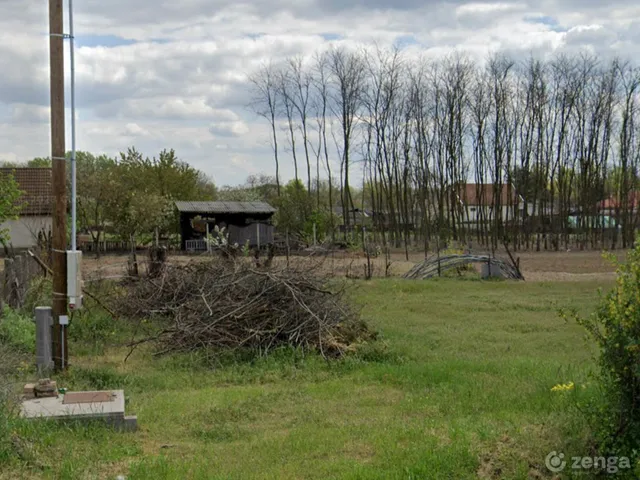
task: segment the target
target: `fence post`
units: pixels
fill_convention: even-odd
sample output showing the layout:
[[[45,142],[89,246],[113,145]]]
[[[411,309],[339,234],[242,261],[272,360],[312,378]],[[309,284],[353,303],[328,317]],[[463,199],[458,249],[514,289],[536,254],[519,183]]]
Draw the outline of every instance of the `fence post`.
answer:
[[[46,373],[53,368],[52,349],[52,329],[53,323],[51,307],[35,307],[36,338],[36,365],[40,377],[46,376]]]
[[[16,308],[22,307],[24,303],[24,298],[26,294],[26,290],[25,286],[27,278],[24,259],[21,255],[16,255],[14,263],[16,282]]]
[[[206,222],[205,228],[206,230],[206,237],[205,235],[206,243],[206,250],[209,255],[211,253],[211,249],[210,244],[211,243],[210,234],[209,224],[207,220]]]
[[[15,308],[14,292],[15,290],[15,277],[14,260],[7,258],[5,261],[4,269],[5,273],[4,292],[4,296],[6,304],[10,307]]]
[[[0,271],[0,319],[3,315],[4,310],[4,306],[5,280],[5,274],[3,270],[1,273]]]

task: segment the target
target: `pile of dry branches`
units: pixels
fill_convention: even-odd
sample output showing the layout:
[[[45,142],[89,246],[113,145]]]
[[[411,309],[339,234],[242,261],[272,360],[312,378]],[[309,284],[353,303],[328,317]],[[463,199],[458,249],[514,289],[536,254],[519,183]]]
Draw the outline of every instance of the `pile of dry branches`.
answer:
[[[243,348],[252,349],[264,354],[277,347],[286,346],[317,350],[324,356],[339,356],[360,340],[374,337],[344,297],[344,288],[328,288],[330,278],[320,267],[310,268],[308,264],[286,268],[257,268],[245,259],[231,261],[215,258],[204,261],[195,261],[183,266],[167,266],[159,276],[142,278],[128,285],[123,298],[118,299],[117,311],[122,316],[134,319],[154,317],[166,320],[168,325],[154,340],[158,340],[160,348],[157,354],[192,351],[202,349],[225,350]]]

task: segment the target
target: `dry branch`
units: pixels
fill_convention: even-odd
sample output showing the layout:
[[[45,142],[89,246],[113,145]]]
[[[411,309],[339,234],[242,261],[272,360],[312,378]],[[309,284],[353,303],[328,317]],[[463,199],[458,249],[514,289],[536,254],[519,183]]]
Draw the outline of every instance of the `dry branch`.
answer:
[[[288,268],[255,268],[248,259],[232,261],[214,258],[205,262],[200,261],[181,266],[169,266],[154,278],[143,278],[127,285],[126,291],[114,307],[121,315],[135,320],[152,316],[169,322],[162,333],[152,339],[159,342],[159,354],[209,349],[220,351],[247,348],[266,354],[274,348],[285,346],[319,351],[325,356],[339,356],[349,349],[353,343],[373,336],[346,300],[344,288],[329,288],[331,281],[319,266],[301,265]],[[132,346],[141,344],[138,339]]]

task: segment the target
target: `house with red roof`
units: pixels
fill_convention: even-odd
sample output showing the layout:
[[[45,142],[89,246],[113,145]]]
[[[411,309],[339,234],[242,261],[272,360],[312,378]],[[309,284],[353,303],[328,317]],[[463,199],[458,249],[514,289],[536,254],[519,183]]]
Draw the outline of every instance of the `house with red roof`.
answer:
[[[0,227],[9,231],[9,243],[16,249],[24,249],[33,247],[38,244],[38,235],[43,234],[48,235],[52,227],[53,196],[52,185],[52,168],[36,168],[26,167],[24,168],[0,168],[0,176],[13,176],[18,185],[19,189],[23,192],[17,202],[19,209],[18,219],[5,221]]]

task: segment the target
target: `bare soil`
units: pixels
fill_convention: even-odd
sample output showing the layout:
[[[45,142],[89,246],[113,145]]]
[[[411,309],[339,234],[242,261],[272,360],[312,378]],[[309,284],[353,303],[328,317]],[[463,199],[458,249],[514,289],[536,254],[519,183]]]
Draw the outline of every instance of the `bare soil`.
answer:
[[[572,251],[546,252],[514,252],[514,257],[519,258],[521,269],[527,281],[608,281],[614,278],[615,267],[609,260],[605,259],[601,251]],[[322,263],[324,268],[328,269],[337,276],[347,276],[357,278],[364,277],[367,260],[364,254],[342,251],[332,253],[323,257],[319,256],[304,257],[291,255],[290,261],[301,262]],[[117,278],[125,275],[128,255],[104,255],[98,259],[91,255],[86,255],[83,259],[83,272],[85,280],[91,281],[98,278]],[[391,253],[390,264],[387,270],[384,257],[371,258],[373,276],[401,276],[426,257],[423,252],[409,252],[409,260],[407,261],[405,252],[397,250]],[[169,257],[172,264],[183,264],[195,259],[206,258],[198,255],[174,254]],[[615,253],[617,260],[624,260],[627,252],[620,250]],[[286,257],[276,257],[274,264],[286,264]],[[506,252],[500,251],[495,254],[502,259],[508,259]],[[139,254],[139,260],[143,265],[146,260],[144,254]],[[4,260],[0,257],[0,271],[3,270]]]
[[[564,251],[560,252],[513,252],[514,257],[519,258],[521,269],[527,281],[608,281],[614,278],[615,267],[598,251]],[[327,269],[337,276],[347,276],[355,278],[364,277],[367,260],[364,254],[342,251],[323,256],[318,255],[307,257],[291,255],[290,262],[307,262],[311,265],[322,264],[322,268]],[[82,260],[85,280],[101,278],[118,278],[126,273],[127,255],[111,255],[103,256],[99,259],[88,255]],[[391,255],[388,276],[401,276],[416,264],[424,259],[424,252],[410,252],[408,262],[403,251],[394,251]],[[384,256],[371,259],[373,277],[384,277],[387,272]],[[172,264],[183,264],[193,260],[204,259],[206,256],[175,254],[169,257]],[[274,265],[286,265],[286,258],[281,256],[274,259]],[[620,260],[624,260],[627,252],[619,251],[615,256]],[[504,259],[508,258],[505,252],[496,252],[497,256]],[[140,255],[139,260],[143,265],[146,260],[144,255]]]

